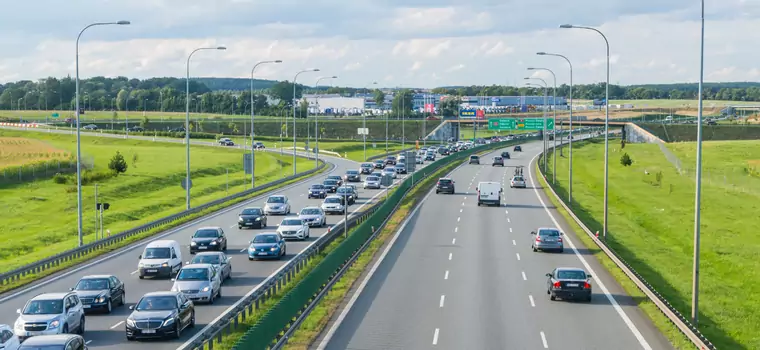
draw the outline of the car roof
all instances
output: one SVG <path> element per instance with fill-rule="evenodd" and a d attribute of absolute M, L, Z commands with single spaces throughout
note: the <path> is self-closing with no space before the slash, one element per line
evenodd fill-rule
<path fill-rule="evenodd" d="M 63 293 L 59 292 L 57 293 L 44 293 L 36 296 L 31 299 L 34 300 L 53 300 L 62 299 L 71 293 L 72 292 L 67 292 Z"/>
<path fill-rule="evenodd" d="M 96 275 L 89 275 L 81 277 L 81 279 L 101 279 L 105 278 L 116 277 L 113 275 L 100 274 Z"/>
<path fill-rule="evenodd" d="M 143 297 L 162 296 L 175 296 L 179 294 L 181 292 L 167 291 L 156 291 L 154 292 L 149 292 L 144 294 Z"/>
<path fill-rule="evenodd" d="M 281 197 L 285 197 L 285 195 L 271 195 L 267 198 L 274 198 Z"/>
<path fill-rule="evenodd" d="M 189 268 L 213 268 L 213 265 L 206 263 L 197 263 L 193 264 L 188 264 L 183 266 L 182 269 Z"/>
<path fill-rule="evenodd" d="M 537 230 L 537 232 L 543 230 L 548 230 L 561 231 L 560 229 L 553 227 L 539 227 Z"/>
<path fill-rule="evenodd" d="M 45 335 L 30 337 L 24 341 L 23 345 L 28 346 L 58 345 L 58 344 L 67 342 L 71 339 L 81 337 L 81 336 L 73 334 L 56 334 L 54 335 Z"/>
<path fill-rule="evenodd" d="M 219 230 L 220 228 L 221 227 L 210 226 L 206 226 L 204 227 L 200 227 L 196 230 Z"/>
<path fill-rule="evenodd" d="M 309 206 L 302 208 L 301 211 L 308 209 L 320 209 L 321 211 L 321 208 L 316 206 Z"/>
<path fill-rule="evenodd" d="M 195 254 L 195 257 L 201 256 L 205 256 L 220 255 L 224 253 L 222 252 L 206 251 L 208 252 L 199 252 Z"/>
<path fill-rule="evenodd" d="M 330 195 L 326 197 L 325 198 L 325 199 L 332 198 L 342 199 L 340 198 L 342 197 L 335 195 Z"/>
<path fill-rule="evenodd" d="M 557 267 L 556 270 L 559 271 L 581 271 L 585 273 L 587 272 L 585 270 L 581 268 L 571 267 Z"/>
<path fill-rule="evenodd" d="M 170 247 L 178 243 L 175 242 L 177 241 L 171 240 L 157 240 L 149 243 L 146 247 Z"/>
<path fill-rule="evenodd" d="M 254 238 L 258 236 L 265 236 L 274 235 L 278 235 L 278 233 L 276 232 L 260 232 L 262 233 L 257 233 L 254 237 Z"/>
<path fill-rule="evenodd" d="M 479 158 L 479 156 L 477 155 L 471 155 L 470 158 Z"/>
<path fill-rule="evenodd" d="M 256 209 L 261 210 L 261 207 L 246 207 L 242 210 L 252 209 Z"/>

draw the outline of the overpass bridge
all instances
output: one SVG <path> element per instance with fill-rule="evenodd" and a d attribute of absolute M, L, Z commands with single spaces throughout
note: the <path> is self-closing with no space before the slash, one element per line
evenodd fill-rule
<path fill-rule="evenodd" d="M 458 119 L 447 119 L 439 125 L 426 136 L 427 140 L 447 140 L 451 138 L 456 138 L 460 133 L 460 127 L 465 126 L 471 127 L 475 123 L 479 129 L 487 129 L 489 119 L 481 119 L 477 120 L 469 119 L 464 120 Z M 573 128 L 586 126 L 599 127 L 605 125 L 604 121 L 573 120 Z M 623 128 L 632 122 L 610 120 L 609 124 L 610 128 Z M 558 129 L 561 129 L 569 127 L 569 118 L 561 119 L 557 118 Z M 518 118 L 521 119 L 528 119 L 526 118 Z M 501 119 L 505 118 L 497 118 Z"/>

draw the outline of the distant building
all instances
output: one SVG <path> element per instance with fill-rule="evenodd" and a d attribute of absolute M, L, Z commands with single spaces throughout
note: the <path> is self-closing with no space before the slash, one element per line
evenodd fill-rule
<path fill-rule="evenodd" d="M 315 114 L 315 113 L 324 114 L 332 114 L 355 115 L 362 114 L 366 108 L 366 103 L 365 98 L 357 97 L 345 97 L 338 94 L 320 94 L 318 95 L 304 95 L 303 98 L 309 103 L 309 112 Z"/>

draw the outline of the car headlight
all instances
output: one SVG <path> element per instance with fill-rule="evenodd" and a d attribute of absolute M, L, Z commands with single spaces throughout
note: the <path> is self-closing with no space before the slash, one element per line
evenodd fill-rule
<path fill-rule="evenodd" d="M 51 322 L 50 321 L 49 328 L 51 329 L 55 329 L 59 327 L 60 323 L 60 321 L 59 320 L 55 320 Z"/>
<path fill-rule="evenodd" d="M 175 322 L 174 319 L 175 318 L 170 318 L 166 320 L 165 320 L 162 325 L 163 326 L 167 326 L 173 324 Z"/>
<path fill-rule="evenodd" d="M 175 292 L 179 292 L 179 290 L 178 286 L 174 285 L 173 285 L 171 289 L 171 291 Z"/>
<path fill-rule="evenodd" d="M 136 327 L 135 321 L 133 319 L 129 318 L 126 320 L 126 324 L 131 327 Z"/>
<path fill-rule="evenodd" d="M 218 244 L 217 243 L 217 241 L 213 241 L 209 244 L 214 245 Z"/>
<path fill-rule="evenodd" d="M 254 247 L 250 247 L 248 248 L 249 252 L 254 252 L 255 250 L 255 248 Z"/>
<path fill-rule="evenodd" d="M 257 217 L 256 219 L 255 217 L 255 221 L 261 221 L 261 217 Z"/>
<path fill-rule="evenodd" d="M 17 329 L 23 328 L 24 322 L 22 319 L 23 318 L 18 317 L 14 325 Z"/>
<path fill-rule="evenodd" d="M 243 217 L 239 217 L 239 221 L 244 221 Z"/>
<path fill-rule="evenodd" d="M 169 266 L 168 262 L 165 262 L 160 266 L 164 267 L 168 267 Z"/>
<path fill-rule="evenodd" d="M 204 287 L 201 291 L 202 292 L 208 292 L 210 290 L 210 286 L 208 286 Z"/>
<path fill-rule="evenodd" d="M 139 261 L 138 266 L 140 268 L 144 267 L 144 265 L 141 261 L 140 263 Z"/>
<path fill-rule="evenodd" d="M 271 246 L 270 251 L 276 251 L 277 249 L 277 247 L 272 247 Z"/>
<path fill-rule="evenodd" d="M 190 245 L 192 246 L 196 246 L 198 244 L 194 241 L 192 241 Z"/>
<path fill-rule="evenodd" d="M 106 297 L 105 296 L 101 296 L 95 299 L 96 304 L 97 303 L 104 303 L 106 301 Z"/>

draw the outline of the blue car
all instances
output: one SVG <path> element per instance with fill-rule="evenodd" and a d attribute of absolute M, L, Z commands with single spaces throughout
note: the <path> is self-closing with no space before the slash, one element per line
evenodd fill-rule
<path fill-rule="evenodd" d="M 280 259 L 286 255 L 286 244 L 284 239 L 278 232 L 271 232 L 267 233 L 263 233 L 257 234 L 251 242 L 248 251 L 248 258 L 250 262 L 256 259 Z"/>
<path fill-rule="evenodd" d="M 309 189 L 308 193 L 308 197 L 309 199 L 314 198 L 324 198 L 326 197 L 327 189 L 323 184 L 313 184 Z"/>

